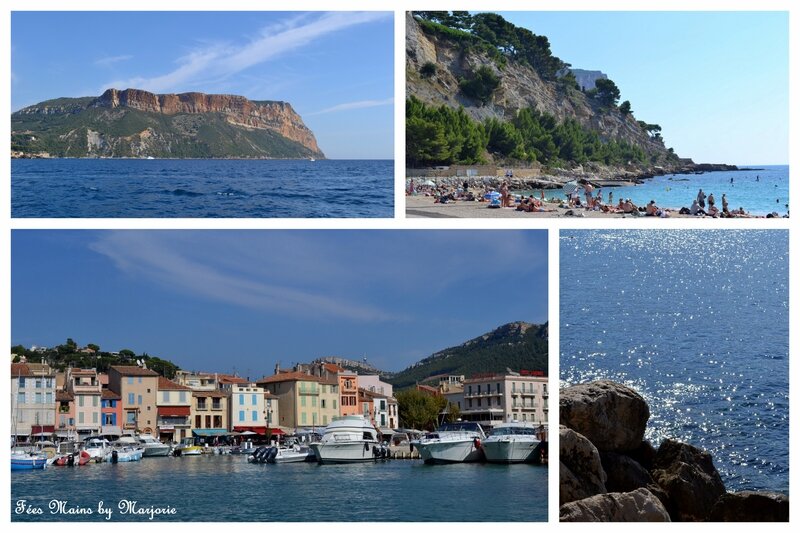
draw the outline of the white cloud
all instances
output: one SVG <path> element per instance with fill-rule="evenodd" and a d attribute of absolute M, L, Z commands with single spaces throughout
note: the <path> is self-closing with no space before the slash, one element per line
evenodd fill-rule
<path fill-rule="evenodd" d="M 224 78 L 243 71 L 253 66 L 279 57 L 301 48 L 327 35 L 359 25 L 376 21 L 391 16 L 390 12 L 330 12 L 308 22 L 307 17 L 298 17 L 263 29 L 256 38 L 242 45 L 228 44 L 212 44 L 197 49 L 177 60 L 178 67 L 167 73 L 153 77 L 138 77 L 122 80 L 115 80 L 105 85 L 102 89 L 113 87 L 122 89 L 132 87 L 157 92 L 163 92 L 186 89 L 188 85 L 195 85 L 203 80 L 211 78 Z"/>
<path fill-rule="evenodd" d="M 121 231 L 103 233 L 100 238 L 89 245 L 90 249 L 111 259 L 118 269 L 134 277 L 158 284 L 170 290 L 175 290 L 213 301 L 254 309 L 306 317 L 338 318 L 367 322 L 399 319 L 378 308 L 332 292 L 328 294 L 319 286 L 304 284 L 301 276 L 290 280 L 280 273 L 272 274 L 272 265 L 263 257 L 260 271 L 252 262 L 255 258 L 250 254 L 245 254 L 236 246 L 226 246 L 226 239 L 212 238 L 212 234 L 203 234 L 199 240 L 196 233 L 179 233 Z M 239 269 L 230 269 L 236 262 L 235 254 L 246 267 Z M 225 259 L 217 262 L 216 257 Z"/>
<path fill-rule="evenodd" d="M 105 57 L 95 60 L 94 64 L 98 66 L 106 67 L 116 63 L 129 60 L 133 58 L 133 55 L 119 55 L 117 56 L 113 56 Z"/>
<path fill-rule="evenodd" d="M 394 98 L 388 98 L 381 100 L 364 100 L 340 104 L 315 112 L 305 114 L 305 116 L 312 116 L 336 112 L 375 107 L 390 105 L 394 104 Z"/>

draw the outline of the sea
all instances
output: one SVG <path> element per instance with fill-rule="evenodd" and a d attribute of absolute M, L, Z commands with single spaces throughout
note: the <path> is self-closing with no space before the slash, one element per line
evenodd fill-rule
<path fill-rule="evenodd" d="M 181 457 L 150 457 L 138 462 L 90 464 L 82 467 L 53 467 L 37 471 L 15 471 L 11 473 L 11 521 L 106 521 L 106 516 L 98 513 L 99 505 L 112 510 L 110 521 L 151 521 L 148 514 L 134 514 L 133 510 L 159 509 L 174 514 L 154 513 L 153 521 L 238 522 L 242 521 L 313 522 L 467 522 L 547 521 L 547 467 L 527 464 L 501 465 L 469 463 L 446 465 L 426 465 L 420 460 L 394 460 L 372 463 L 333 465 L 310 463 L 278 464 L 249 464 L 242 455 L 204 455 Z M 24 505 L 43 509 L 40 515 L 17 514 L 23 499 Z M 68 514 L 66 509 L 91 509 L 93 514 Z M 55 500 L 68 502 L 51 504 Z"/>
<path fill-rule="evenodd" d="M 643 184 L 623 187 L 606 187 L 602 189 L 604 201 L 608 201 L 608 193 L 613 192 L 614 204 L 618 203 L 619 198 L 630 198 L 634 204 L 642 207 L 654 199 L 658 207 L 679 209 L 683 207 L 690 207 L 701 188 L 707 195 L 713 192 L 718 208 L 722 210 L 722 195 L 725 194 L 731 210 L 743 207 L 746 212 L 755 215 L 764 215 L 775 212 L 782 216 L 789 212 L 789 167 L 785 165 L 777 166 L 761 166 L 753 165 L 734 171 L 709 172 L 701 174 L 672 174 L 645 179 Z M 565 198 L 561 190 L 544 190 L 547 197 Z"/>
<path fill-rule="evenodd" d="M 709 451 L 728 490 L 768 490 L 789 493 L 789 236 L 786 230 L 667 230 L 599 231 L 562 231 L 560 239 L 560 374 L 562 386 L 606 378 L 631 386 L 647 399 L 651 412 L 645 436 L 657 447 L 664 438 L 676 439 Z"/>
<path fill-rule="evenodd" d="M 249 218 L 283 217 L 289 218 L 336 217 L 359 218 L 388 218 L 394 216 L 394 162 L 389 160 L 196 160 L 90 159 L 15 159 L 11 161 L 11 209 L 13 217 L 59 218 L 63 217 L 100 218 L 202 218 L 206 217 Z"/>

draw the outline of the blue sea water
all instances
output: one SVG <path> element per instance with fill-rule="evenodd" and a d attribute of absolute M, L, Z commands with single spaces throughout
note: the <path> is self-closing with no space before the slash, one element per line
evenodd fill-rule
<path fill-rule="evenodd" d="M 190 218 L 213 217 L 247 218 L 282 217 L 300 218 L 321 217 L 392 217 L 394 213 L 394 165 L 392 160 L 199 160 L 79 159 L 28 160 L 14 159 L 11 163 L 11 205 L 13 217 L 61 217 Z"/>
<path fill-rule="evenodd" d="M 561 231 L 560 247 L 560 356 L 562 385 L 608 378 L 632 386 L 648 400 L 651 411 L 646 437 L 656 446 L 665 438 L 674 438 L 710 451 L 728 490 L 771 490 L 789 493 L 789 272 L 788 231 L 680 230 L 602 231 Z"/>
<path fill-rule="evenodd" d="M 707 195 L 713 193 L 718 207 L 722 209 L 722 194 L 726 195 L 731 210 L 743 207 L 749 214 L 760 215 L 776 212 L 781 216 L 787 213 L 789 201 L 789 166 L 752 166 L 753 170 L 710 172 L 702 174 L 675 174 L 660 176 L 645 180 L 641 185 L 622 187 L 607 187 L 603 189 L 603 196 L 607 201 L 609 192 L 613 192 L 615 205 L 620 198 L 630 198 L 635 205 L 644 206 L 653 199 L 659 207 L 680 209 L 682 207 L 690 207 L 701 187 Z M 558 191 L 545 191 L 548 197 L 564 197 Z"/>
<path fill-rule="evenodd" d="M 41 471 L 16 471 L 11 476 L 11 520 L 53 521 L 76 520 L 104 521 L 103 516 L 50 514 L 48 503 L 53 499 L 68 500 L 70 508 L 81 507 L 97 510 L 99 502 L 114 509 L 112 520 L 147 520 L 146 516 L 122 515 L 117 506 L 120 500 L 137 501 L 139 507 L 173 507 L 177 514 L 157 516 L 154 520 L 197 521 L 270 521 L 291 522 L 314 521 L 352 522 L 369 521 L 493 521 L 547 521 L 547 467 L 524 464 L 514 465 L 469 464 L 427 465 L 418 460 L 399 460 L 375 463 L 332 465 L 301 463 L 277 465 L 256 465 L 247 463 L 244 456 L 148 457 L 139 462 L 91 464 L 83 467 L 54 467 Z M 42 516 L 17 515 L 15 509 L 21 499 L 45 510 Z"/>

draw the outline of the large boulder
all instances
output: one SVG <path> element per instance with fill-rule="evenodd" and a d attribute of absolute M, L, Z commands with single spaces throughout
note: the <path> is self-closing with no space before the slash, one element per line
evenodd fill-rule
<path fill-rule="evenodd" d="M 659 448 L 654 461 L 652 475 L 657 484 L 663 488 L 669 496 L 669 510 L 673 521 L 703 521 L 707 519 L 712 508 L 717 501 L 725 492 L 725 487 L 709 453 L 693 446 L 672 440 L 665 440 Z"/>
<path fill-rule="evenodd" d="M 769 492 L 743 491 L 724 494 L 718 499 L 711 511 L 708 520 L 719 522 L 789 522 L 789 497 L 784 494 Z"/>
<path fill-rule="evenodd" d="M 636 449 L 626 452 L 626 455 L 630 457 L 643 467 L 648 470 L 652 469 L 653 462 L 655 459 L 657 451 L 649 441 L 644 440 Z"/>
<path fill-rule="evenodd" d="M 560 504 L 570 502 L 606 492 L 605 482 L 606 476 L 602 468 L 599 452 L 593 444 L 583 436 L 568 428 L 560 425 L 559 434 L 560 484 Z"/>
<path fill-rule="evenodd" d="M 599 450 L 621 452 L 633 450 L 639 447 L 643 440 L 646 423 L 650 415 L 649 407 L 643 398 L 632 389 L 624 385 L 606 380 L 601 380 L 589 383 L 576 385 L 560 390 L 560 422 L 588 438 Z"/>
<path fill-rule="evenodd" d="M 628 456 L 614 452 L 601 452 L 600 456 L 603 469 L 607 475 L 606 488 L 609 492 L 629 492 L 649 485 L 654 483 L 653 479 L 649 472 L 635 460 Z"/>
<path fill-rule="evenodd" d="M 565 504 L 560 507 L 560 522 L 585 522 L 589 521 L 602 522 L 670 522 L 670 516 L 658 498 L 643 487 L 631 492 L 601 494 L 577 501 Z"/>

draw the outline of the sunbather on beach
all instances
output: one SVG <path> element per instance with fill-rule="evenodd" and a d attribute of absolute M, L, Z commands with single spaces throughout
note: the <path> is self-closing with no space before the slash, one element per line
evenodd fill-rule
<path fill-rule="evenodd" d="M 706 213 L 701 207 L 697 199 L 695 199 L 692 204 L 692 205 L 689 209 L 689 213 L 696 216 L 701 215 L 706 215 Z"/>

